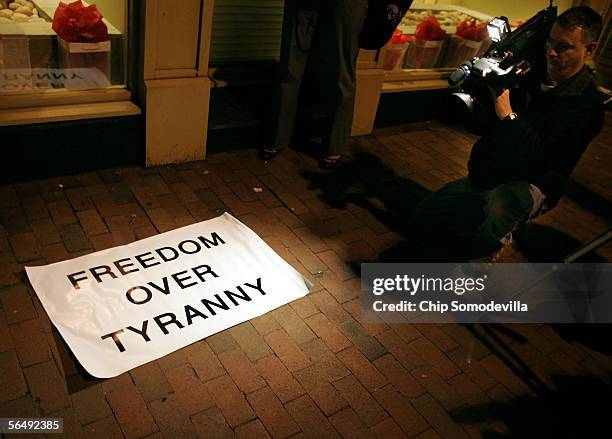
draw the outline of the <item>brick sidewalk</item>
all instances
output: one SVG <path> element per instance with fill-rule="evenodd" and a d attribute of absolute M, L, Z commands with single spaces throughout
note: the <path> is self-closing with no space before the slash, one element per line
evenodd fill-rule
<path fill-rule="evenodd" d="M 288 149 L 269 165 L 257 160 L 252 150 L 210 156 L 207 161 L 153 169 L 125 168 L 0 187 L 0 417 L 64 417 L 66 437 L 308 437 L 452 438 L 471 437 L 592 437 L 599 427 L 607 426 L 612 374 L 612 359 L 563 339 L 549 325 L 509 325 L 501 327 L 359 323 L 359 280 L 350 263 L 373 260 L 402 241 L 401 219 L 418 198 L 463 174 L 473 137 L 451 126 L 418 124 L 384 129 L 352 142 L 356 156 L 352 178 L 322 176 L 311 157 Z M 251 228 L 316 286 L 308 296 L 110 380 L 85 383 L 65 351 L 33 291 L 27 285 L 22 266 L 55 262 L 133 241 L 216 216 L 228 210 Z M 604 133 L 594 142 L 575 173 L 576 184 L 593 202 L 564 198 L 558 207 L 534 222 L 540 237 L 567 244 L 554 250 L 566 251 L 602 232 L 610 225 L 609 204 L 612 199 L 610 142 L 612 126 L 609 114 Z M 327 194 L 341 189 L 350 194 L 345 203 L 325 204 Z M 506 260 L 524 260 L 529 256 L 513 248 Z M 599 259 L 612 261 L 610 245 L 599 252 Z"/>

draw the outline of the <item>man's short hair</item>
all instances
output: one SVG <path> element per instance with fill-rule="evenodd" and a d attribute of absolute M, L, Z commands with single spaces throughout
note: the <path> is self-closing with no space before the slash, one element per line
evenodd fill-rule
<path fill-rule="evenodd" d="M 583 41 L 587 44 L 597 41 L 602 28 L 602 19 L 600 15 L 590 7 L 585 6 L 571 7 L 556 18 L 556 23 L 566 29 L 570 30 L 576 27 L 581 27 L 583 31 Z"/>

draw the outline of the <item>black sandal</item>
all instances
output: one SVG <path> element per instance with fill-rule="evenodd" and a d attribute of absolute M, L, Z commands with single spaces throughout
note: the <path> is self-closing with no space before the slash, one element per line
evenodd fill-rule
<path fill-rule="evenodd" d="M 274 159 L 282 150 L 282 148 L 277 148 L 277 149 L 269 147 L 264 147 L 259 151 L 259 155 L 261 159 L 268 161 Z"/>
<path fill-rule="evenodd" d="M 319 160 L 319 168 L 328 171 L 336 169 L 339 165 L 342 157 L 338 156 L 339 157 L 326 157 Z"/>

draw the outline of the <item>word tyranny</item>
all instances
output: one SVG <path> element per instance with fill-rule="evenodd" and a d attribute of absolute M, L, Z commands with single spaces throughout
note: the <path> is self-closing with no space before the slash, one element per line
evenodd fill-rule
<path fill-rule="evenodd" d="M 121 337 L 127 329 L 128 334 L 137 334 L 146 342 L 150 342 L 152 333 L 161 331 L 164 336 L 170 334 L 169 326 L 177 330 L 182 330 L 191 326 L 195 322 L 200 321 L 216 316 L 218 312 L 227 311 L 253 299 L 249 293 L 259 293 L 259 297 L 267 294 L 263 288 L 261 278 L 257 278 L 254 283 L 246 282 L 235 287 L 236 291 L 226 290 L 203 299 L 197 304 L 184 306 L 180 313 L 170 312 L 163 313 L 152 318 L 158 330 L 150 330 L 148 318 L 139 325 L 126 327 L 101 336 L 101 340 L 112 339 L 120 352 L 126 352 L 126 347 Z"/>

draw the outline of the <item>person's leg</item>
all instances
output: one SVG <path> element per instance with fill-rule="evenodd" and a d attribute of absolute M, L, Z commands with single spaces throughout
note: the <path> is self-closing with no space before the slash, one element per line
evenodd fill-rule
<path fill-rule="evenodd" d="M 311 46 L 316 32 L 316 26 L 319 12 L 314 10 L 298 10 L 297 0 L 286 0 L 285 5 L 281 49 L 281 59 L 279 75 L 279 79 L 273 93 L 269 127 L 268 142 L 265 149 L 272 150 L 277 150 L 289 145 L 293 133 L 296 117 L 300 88 L 308 58 L 307 49 Z M 299 21 L 300 42 L 296 41 L 296 30 Z"/>
<path fill-rule="evenodd" d="M 466 233 L 475 231 L 484 218 L 483 211 L 484 201 L 482 193 L 474 190 L 468 178 L 463 178 L 449 183 L 437 191 L 431 194 L 415 207 L 408 225 L 409 234 L 407 238 L 408 245 L 413 248 L 412 254 L 405 256 L 424 262 L 445 262 L 469 259 L 470 242 L 466 243 L 463 237 Z"/>
<path fill-rule="evenodd" d="M 512 232 L 538 213 L 544 199 L 543 195 L 538 189 L 526 182 L 513 182 L 504 184 L 485 192 L 474 191 L 467 177 L 450 183 L 428 197 L 415 208 L 412 223 L 413 233 L 420 234 L 426 239 L 432 237 L 441 240 L 453 255 L 459 255 L 465 259 L 469 259 L 488 256 L 499 250 L 510 238 Z"/>
<path fill-rule="evenodd" d="M 468 178 L 463 178 L 451 182 L 427 197 L 414 208 L 410 225 L 417 233 L 422 233 L 426 235 L 434 234 L 438 236 L 450 236 L 467 231 L 476 229 L 483 220 L 483 211 L 484 201 L 482 193 L 474 190 Z"/>
<path fill-rule="evenodd" d="M 491 248 L 492 252 L 511 242 L 513 232 L 524 226 L 529 219 L 537 215 L 540 210 L 544 197 L 537 187 L 523 181 L 517 181 L 500 185 L 484 194 L 485 204 L 484 209 L 485 219 L 478 229 L 478 234 L 485 248 Z"/>
<path fill-rule="evenodd" d="M 338 157 L 345 153 L 352 126 L 356 76 L 356 62 L 359 51 L 359 34 L 364 22 L 368 6 L 368 0 L 330 0 L 322 18 L 320 38 L 320 66 L 319 70 L 328 123 L 323 142 L 323 157 Z"/>

